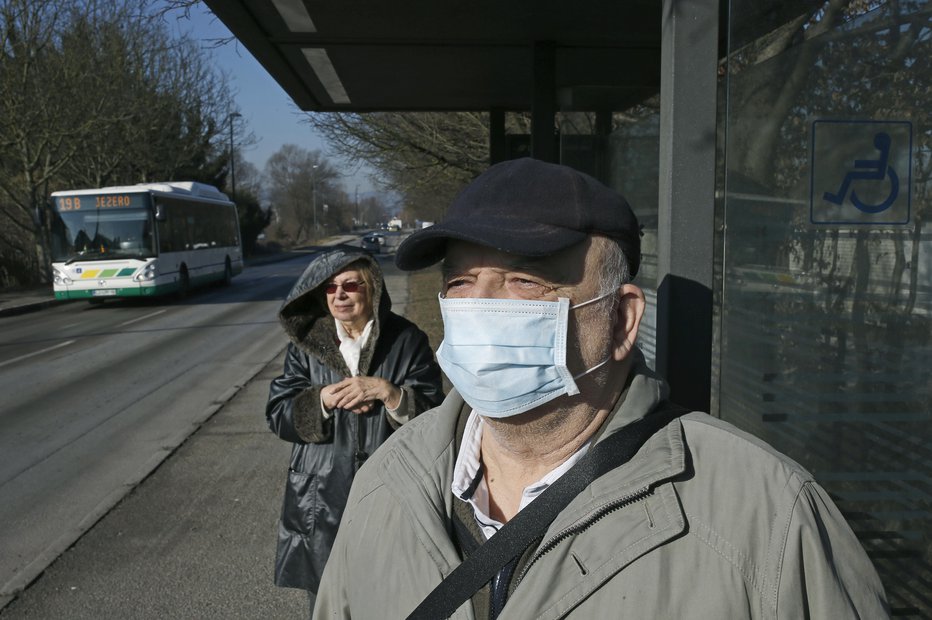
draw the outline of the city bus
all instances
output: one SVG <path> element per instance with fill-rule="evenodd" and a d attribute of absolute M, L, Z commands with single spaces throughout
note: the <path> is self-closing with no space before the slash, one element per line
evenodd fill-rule
<path fill-rule="evenodd" d="M 57 299 L 99 299 L 165 295 L 172 293 L 185 294 L 192 288 L 214 282 L 228 282 L 244 268 L 236 207 L 226 195 L 213 186 L 192 182 L 163 182 L 124 186 L 52 192 L 51 244 L 54 294 Z"/>

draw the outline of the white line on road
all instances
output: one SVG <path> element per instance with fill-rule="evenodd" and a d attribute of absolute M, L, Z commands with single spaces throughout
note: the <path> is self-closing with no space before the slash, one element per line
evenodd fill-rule
<path fill-rule="evenodd" d="M 152 317 L 167 311 L 167 309 L 162 309 L 140 317 L 126 321 L 117 325 L 121 327 Z"/>
<path fill-rule="evenodd" d="M 76 340 L 69 340 L 51 347 L 20 356 L 0 363 L 0 367 L 15 363 L 31 357 L 35 356 L 58 349 L 76 342 Z"/>

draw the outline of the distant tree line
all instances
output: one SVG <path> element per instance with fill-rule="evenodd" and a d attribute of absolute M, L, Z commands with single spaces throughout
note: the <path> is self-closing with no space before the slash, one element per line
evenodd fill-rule
<path fill-rule="evenodd" d="M 48 198 L 51 191 L 166 180 L 198 181 L 224 187 L 229 163 L 228 123 L 234 107 L 227 79 L 210 64 L 207 54 L 192 38 L 174 33 L 147 0 L 0 0 L 0 287 L 48 281 Z M 255 197 L 245 196 L 247 202 L 259 203 Z"/>
<path fill-rule="evenodd" d="M 463 111 L 459 112 L 378 112 L 356 113 L 308 113 L 307 120 L 325 138 L 331 151 L 347 160 L 366 162 L 376 173 L 377 181 L 401 197 L 404 220 L 442 221 L 447 206 L 461 189 L 490 165 L 490 114 L 483 112 Z M 607 173 L 597 165 L 598 116 L 592 111 L 559 111 L 554 120 L 554 136 L 566 141 L 562 162 L 597 175 Z M 530 156 L 531 117 L 529 112 L 511 111 L 505 114 L 506 157 Z M 623 133 L 622 128 L 638 126 L 657 113 L 659 102 L 649 100 L 622 111 L 614 111 L 611 116 L 611 129 Z M 650 156 L 653 151 L 645 151 L 642 156 Z"/>
<path fill-rule="evenodd" d="M 467 183 L 489 165 L 489 128 L 488 114 L 477 112 L 419 113 L 385 112 L 360 114 L 350 113 L 316 113 L 308 115 L 308 122 L 327 140 L 329 148 L 342 157 L 354 161 L 364 161 L 377 173 L 377 179 L 383 186 L 401 196 L 405 220 L 439 221 L 453 196 Z"/>
<path fill-rule="evenodd" d="M 388 206 L 379 197 L 370 195 L 360 198 L 356 192 L 349 194 L 344 183 L 344 174 L 319 150 L 310 150 L 294 144 L 285 144 L 267 160 L 261 179 L 261 192 L 270 206 L 269 213 L 271 218 L 267 231 L 268 240 L 284 248 L 313 244 L 336 233 L 372 228 L 388 219 Z M 251 174 L 258 180 L 260 175 L 254 168 Z"/>

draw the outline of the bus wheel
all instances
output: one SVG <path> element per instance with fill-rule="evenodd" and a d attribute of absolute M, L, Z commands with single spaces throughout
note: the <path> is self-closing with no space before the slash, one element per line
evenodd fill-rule
<path fill-rule="evenodd" d="M 222 282 L 223 286 L 228 286 L 231 284 L 233 275 L 232 270 L 231 263 L 229 257 L 227 257 L 225 263 L 225 267 L 224 276 Z"/>
<path fill-rule="evenodd" d="M 178 297 L 182 299 L 186 298 L 188 296 L 190 289 L 190 281 L 188 271 L 186 266 L 182 265 L 179 274 L 179 280 Z"/>

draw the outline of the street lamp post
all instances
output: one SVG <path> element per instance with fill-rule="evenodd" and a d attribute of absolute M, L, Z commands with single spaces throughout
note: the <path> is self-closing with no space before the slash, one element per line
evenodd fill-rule
<path fill-rule="evenodd" d="M 230 143 L 230 161 L 231 183 L 231 192 L 234 198 L 236 194 L 235 181 L 235 164 L 234 141 L 234 127 L 233 122 L 235 118 L 241 117 L 241 114 L 237 112 L 231 112 L 228 117 L 229 121 Z"/>
<path fill-rule="evenodd" d="M 317 176 L 316 171 L 319 165 L 312 165 L 312 204 L 313 212 L 314 234 L 314 240 L 317 241 L 318 237 L 317 208 L 316 193 Z"/>

